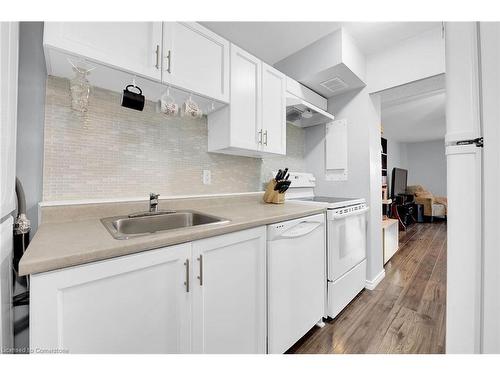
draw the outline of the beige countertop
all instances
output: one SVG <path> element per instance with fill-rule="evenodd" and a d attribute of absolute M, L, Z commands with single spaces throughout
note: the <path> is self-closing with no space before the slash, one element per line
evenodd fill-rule
<path fill-rule="evenodd" d="M 324 208 L 290 201 L 278 205 L 262 203 L 261 194 L 240 197 L 208 199 L 185 199 L 161 201 L 161 208 L 186 209 L 195 209 L 204 213 L 221 217 L 231 221 L 227 224 L 177 229 L 125 240 L 115 240 L 101 222 L 101 218 L 135 212 L 146 207 L 147 202 L 95 204 L 90 205 L 63 206 L 42 208 L 42 222 L 19 264 L 20 275 L 39 273 L 111 258 L 186 242 L 236 231 L 324 212 Z"/>

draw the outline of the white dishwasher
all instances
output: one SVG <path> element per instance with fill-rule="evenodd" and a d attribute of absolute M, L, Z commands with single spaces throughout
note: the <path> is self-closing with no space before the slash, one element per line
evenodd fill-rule
<path fill-rule="evenodd" d="M 325 217 L 324 213 L 274 224 L 267 227 L 268 255 L 268 353 L 276 354 L 285 352 L 317 323 L 322 320 L 325 312 L 326 286 L 326 262 Z"/>

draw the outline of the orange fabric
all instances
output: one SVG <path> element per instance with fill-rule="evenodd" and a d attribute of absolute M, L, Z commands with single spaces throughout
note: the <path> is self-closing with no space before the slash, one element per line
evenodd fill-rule
<path fill-rule="evenodd" d="M 428 198 L 434 198 L 433 194 L 427 191 L 418 191 L 420 192 L 415 192 L 415 194 L 413 194 L 417 197 Z"/>
<path fill-rule="evenodd" d="M 424 215 L 427 216 L 432 216 L 432 205 L 434 202 L 433 197 L 424 197 L 420 196 L 415 198 L 415 203 L 423 205 L 424 209 Z"/>
<path fill-rule="evenodd" d="M 419 185 L 415 185 L 411 186 L 408 186 L 407 191 L 409 194 L 413 194 L 415 197 L 415 203 L 424 205 L 424 216 L 432 216 L 433 211 L 432 206 L 434 204 L 440 204 L 444 206 L 446 213 L 447 211 L 447 197 L 436 197 L 430 192 L 426 190 L 423 186 Z"/>

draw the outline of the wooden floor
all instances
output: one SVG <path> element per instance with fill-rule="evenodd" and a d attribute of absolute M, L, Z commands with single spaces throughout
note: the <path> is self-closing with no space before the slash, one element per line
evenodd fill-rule
<path fill-rule="evenodd" d="M 400 249 L 386 265 L 386 276 L 374 291 L 365 290 L 358 295 L 335 320 L 328 321 L 323 329 L 314 328 L 286 353 L 444 353 L 445 343 L 446 273 L 446 222 L 412 225 L 407 232 L 400 232 Z"/>

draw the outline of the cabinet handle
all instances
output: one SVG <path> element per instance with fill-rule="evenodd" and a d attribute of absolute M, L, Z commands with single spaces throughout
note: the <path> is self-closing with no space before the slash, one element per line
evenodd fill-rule
<path fill-rule="evenodd" d="M 186 259 L 186 261 L 184 263 L 186 271 L 186 282 L 185 280 L 184 284 L 186 287 L 186 292 L 188 292 L 190 291 L 189 274 L 189 259 Z"/>
<path fill-rule="evenodd" d="M 156 69 L 160 69 L 160 47 L 158 44 L 156 47 L 156 66 L 155 64 Z"/>
<path fill-rule="evenodd" d="M 167 66 L 166 72 L 171 73 L 171 50 L 168 50 L 168 53 L 166 58 L 168 63 Z"/>
<path fill-rule="evenodd" d="M 259 134 L 259 138 L 258 143 L 261 144 L 262 144 L 262 129 L 257 133 Z"/>
<path fill-rule="evenodd" d="M 197 259 L 199 262 L 199 276 L 197 277 L 199 280 L 199 285 L 202 286 L 203 284 L 203 259 L 201 254 Z"/>
<path fill-rule="evenodd" d="M 264 145 L 266 145 L 267 147 L 268 141 L 268 131 L 266 131 L 268 130 L 264 131 L 264 138 L 265 136 Z"/>

